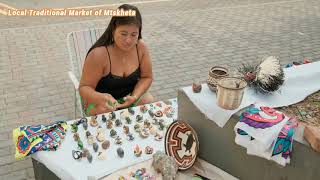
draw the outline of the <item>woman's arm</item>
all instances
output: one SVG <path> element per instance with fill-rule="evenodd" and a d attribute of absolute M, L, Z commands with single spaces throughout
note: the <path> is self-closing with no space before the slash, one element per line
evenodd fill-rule
<path fill-rule="evenodd" d="M 105 47 L 100 47 L 93 49 L 88 55 L 84 63 L 83 68 L 82 74 L 79 87 L 79 91 L 85 106 L 87 108 L 89 104 L 93 104 L 95 106 L 93 110 L 94 114 L 98 113 L 102 113 L 103 111 L 114 110 L 110 107 L 107 108 L 106 104 L 107 101 L 111 101 L 113 103 L 115 102 L 114 98 L 110 95 L 101 93 L 95 91 L 96 86 L 99 80 L 100 80 L 104 73 L 104 67 L 109 66 L 106 62 L 107 56 L 106 57 Z"/>

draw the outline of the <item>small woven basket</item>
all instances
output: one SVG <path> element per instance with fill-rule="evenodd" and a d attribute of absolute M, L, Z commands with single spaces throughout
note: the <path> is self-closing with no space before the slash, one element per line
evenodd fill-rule
<path fill-rule="evenodd" d="M 217 85 L 219 80 L 225 77 L 227 77 L 229 76 L 229 72 L 227 68 L 220 66 L 215 66 L 211 68 L 210 67 L 209 74 L 207 81 L 207 84 L 210 90 L 214 92 L 217 90 Z"/>

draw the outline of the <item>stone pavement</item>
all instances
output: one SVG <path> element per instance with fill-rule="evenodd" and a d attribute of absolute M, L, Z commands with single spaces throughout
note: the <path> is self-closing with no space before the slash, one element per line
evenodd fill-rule
<path fill-rule="evenodd" d="M 218 0 L 179 0 L 171 1 L 149 2 L 138 4 L 143 16 L 143 36 L 150 49 L 153 64 L 154 80 L 151 91 L 158 99 L 165 99 L 175 97 L 178 88 L 189 85 L 194 81 L 198 79 L 205 81 L 209 67 L 216 65 L 226 65 L 234 69 L 242 63 L 258 62 L 264 56 L 273 55 L 278 56 L 283 64 L 295 61 L 300 61 L 306 58 L 317 62 L 320 58 L 320 5 L 318 0 L 290 0 L 286 1 L 268 0 L 250 0 L 246 1 L 226 0 L 222 1 Z M 110 17 L 7 17 L 0 14 L 0 159 L 0 179 L 34 179 L 32 164 L 29 158 L 21 161 L 14 161 L 14 149 L 12 141 L 12 129 L 24 124 L 34 124 L 47 122 L 46 119 L 59 120 L 74 119 L 73 94 L 72 86 L 67 74 L 69 67 L 69 57 L 66 42 L 66 37 L 69 32 L 91 28 L 106 27 L 109 21 Z M 77 1 L 61 2 L 60 7 L 69 7 L 102 4 L 106 2 L 97 0 L 93 3 L 88 1 L 82 0 L 77 5 Z M 17 8 L 28 7 L 23 5 L 6 0 L 1 2 Z M 36 4 L 36 8 L 51 7 L 57 7 L 56 3 L 48 3 Z M 119 1 L 108 1 L 109 5 Z M 138 2 L 136 1 L 120 1 L 124 2 Z"/>

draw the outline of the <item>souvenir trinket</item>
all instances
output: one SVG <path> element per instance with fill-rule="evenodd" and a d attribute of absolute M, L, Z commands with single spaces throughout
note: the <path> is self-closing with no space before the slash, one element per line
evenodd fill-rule
<path fill-rule="evenodd" d="M 79 139 L 77 142 L 78 147 L 81 151 L 83 148 L 83 142 Z"/>
<path fill-rule="evenodd" d="M 98 144 L 95 142 L 93 144 L 93 148 L 95 152 L 97 152 L 99 148 Z"/>
<path fill-rule="evenodd" d="M 88 125 L 87 120 L 86 122 L 85 120 L 82 124 L 82 125 L 85 131 L 86 129 L 87 131 Z"/>
<path fill-rule="evenodd" d="M 125 125 L 124 124 L 123 129 L 124 133 L 127 134 L 129 133 L 129 127 Z"/>
<path fill-rule="evenodd" d="M 89 163 L 92 163 L 93 158 L 91 154 L 89 152 L 87 155 L 87 159 Z"/>
<path fill-rule="evenodd" d="M 121 145 L 122 144 L 122 140 L 120 136 L 118 136 L 115 138 L 115 142 L 117 145 Z"/>
<path fill-rule="evenodd" d="M 143 118 L 143 116 L 141 115 L 137 115 L 136 117 L 136 121 L 139 123 L 140 122 L 142 122 Z"/>
<path fill-rule="evenodd" d="M 120 113 L 120 119 L 125 119 L 125 117 L 129 116 L 129 113 L 127 109 L 125 109 L 121 112 Z"/>
<path fill-rule="evenodd" d="M 140 129 L 140 125 L 139 124 L 135 124 L 134 127 L 135 132 L 140 132 L 141 130 Z"/>
<path fill-rule="evenodd" d="M 79 134 L 78 133 L 74 133 L 73 136 L 74 140 L 77 141 L 80 139 Z"/>
<path fill-rule="evenodd" d="M 128 135 L 127 133 L 127 140 L 129 141 L 133 141 L 134 139 L 134 138 L 133 134 L 129 133 Z"/>
<path fill-rule="evenodd" d="M 93 135 L 89 135 L 89 137 L 87 138 L 87 142 L 90 146 L 91 145 L 94 143 L 94 139 Z"/>
<path fill-rule="evenodd" d="M 124 150 L 120 147 L 118 148 L 117 149 L 117 153 L 120 158 L 123 158 L 124 156 Z"/>
<path fill-rule="evenodd" d="M 127 124 L 131 124 L 132 122 L 132 121 L 130 117 L 125 117 L 125 120 Z"/>
<path fill-rule="evenodd" d="M 76 123 L 72 123 L 74 124 L 71 124 L 71 131 L 72 133 L 76 133 L 78 131 L 78 127 Z"/>
<path fill-rule="evenodd" d="M 160 151 L 158 151 L 152 156 L 153 158 L 152 166 L 157 172 L 162 174 L 163 179 L 168 179 L 172 180 L 175 179 L 178 170 L 178 166 L 174 158 L 174 157 L 169 156 L 164 153 Z"/>
<path fill-rule="evenodd" d="M 160 131 L 164 130 L 165 126 L 166 125 L 162 122 L 159 122 L 159 130 L 162 130 Z"/>
<path fill-rule="evenodd" d="M 115 112 L 111 112 L 109 115 L 109 119 L 111 120 L 115 120 L 116 119 L 116 115 Z"/>
<path fill-rule="evenodd" d="M 162 110 L 161 112 L 160 110 L 156 112 L 155 115 L 157 117 L 162 117 L 163 115 Z"/>
<path fill-rule="evenodd" d="M 142 138 L 147 138 L 149 136 L 149 132 L 147 128 L 143 128 L 145 129 L 142 129 L 139 133 Z"/>
<path fill-rule="evenodd" d="M 110 137 L 114 138 L 117 134 L 117 132 L 113 129 L 111 129 L 110 132 Z"/>
<path fill-rule="evenodd" d="M 86 137 L 88 138 L 91 134 L 89 131 L 86 131 Z"/>
<path fill-rule="evenodd" d="M 157 125 L 159 124 L 159 120 L 155 118 L 152 119 L 152 124 Z"/>
<path fill-rule="evenodd" d="M 78 126 L 80 124 L 88 121 L 86 117 L 82 117 L 78 122 Z"/>
<path fill-rule="evenodd" d="M 134 115 L 135 113 L 134 109 L 131 107 L 130 108 L 129 106 L 128 111 L 131 115 Z"/>
<path fill-rule="evenodd" d="M 102 144 L 102 148 L 104 149 L 108 149 L 110 146 L 110 141 L 109 140 L 105 140 Z"/>
<path fill-rule="evenodd" d="M 144 123 L 144 128 L 149 128 L 151 125 L 151 123 L 147 120 L 145 120 Z"/>
<path fill-rule="evenodd" d="M 73 158 L 76 160 L 80 160 L 82 157 L 82 152 L 80 151 L 73 150 L 72 153 Z"/>
<path fill-rule="evenodd" d="M 100 125 L 97 129 L 97 133 L 96 137 L 99 142 L 103 142 L 105 140 L 104 131 Z"/>
<path fill-rule="evenodd" d="M 149 146 L 146 146 L 145 149 L 145 154 L 152 154 L 153 152 L 153 148 Z"/>
<path fill-rule="evenodd" d="M 128 180 L 123 176 L 121 176 L 117 179 L 120 180 Z"/>
<path fill-rule="evenodd" d="M 104 114 L 102 116 L 102 122 L 104 122 L 104 124 L 107 120 Z"/>
<path fill-rule="evenodd" d="M 148 111 L 148 112 L 151 118 L 153 118 L 155 114 L 154 113 L 151 109 Z"/>
<path fill-rule="evenodd" d="M 92 116 L 90 121 L 90 125 L 93 127 L 96 127 L 98 125 L 97 118 L 96 120 L 97 116 Z"/>
<path fill-rule="evenodd" d="M 115 121 L 115 125 L 118 127 L 122 125 L 122 123 L 120 119 L 118 119 Z"/>
<path fill-rule="evenodd" d="M 155 135 L 155 139 L 156 141 L 160 141 L 164 138 L 163 137 L 160 133 L 156 133 Z"/>
<path fill-rule="evenodd" d="M 87 156 L 89 152 L 89 150 L 85 148 L 83 148 L 82 153 L 82 157 L 87 157 Z"/>
<path fill-rule="evenodd" d="M 142 151 L 140 147 L 138 146 L 140 145 L 135 145 L 134 150 L 134 154 L 136 157 L 140 157 L 142 153 Z"/>
<path fill-rule="evenodd" d="M 107 122 L 107 129 L 111 129 L 113 125 L 113 121 L 109 120 L 107 120 L 106 124 Z"/>
<path fill-rule="evenodd" d="M 162 103 L 160 102 L 156 102 L 156 106 L 157 106 L 161 108 L 162 107 Z"/>
<path fill-rule="evenodd" d="M 140 110 L 142 113 L 146 113 L 148 110 L 146 106 L 144 105 L 142 106 L 140 106 Z"/>
<path fill-rule="evenodd" d="M 192 89 L 194 93 L 200 93 L 202 88 L 201 84 L 195 83 L 192 84 Z"/>
<path fill-rule="evenodd" d="M 100 152 L 102 151 L 98 152 L 98 159 L 101 160 L 106 160 L 107 158 L 106 154 L 104 153 L 106 152 Z"/>

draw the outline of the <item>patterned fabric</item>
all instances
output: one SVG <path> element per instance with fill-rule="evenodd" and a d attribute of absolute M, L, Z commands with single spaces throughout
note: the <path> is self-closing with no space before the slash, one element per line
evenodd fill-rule
<path fill-rule="evenodd" d="M 290 155 L 290 158 L 292 153 L 293 137 L 295 129 L 298 125 L 297 121 L 293 118 L 290 118 L 280 132 L 274 147 L 273 149 L 272 156 L 277 155 L 281 153 L 283 158 L 287 159 Z"/>
<path fill-rule="evenodd" d="M 16 151 L 15 158 L 17 159 L 21 159 L 25 157 L 38 151 L 55 151 L 61 144 L 61 140 L 64 139 L 65 134 L 68 127 L 66 122 L 62 121 L 57 122 L 49 125 L 43 125 L 31 126 L 29 125 L 25 126 L 21 126 L 13 130 L 13 140 L 16 147 Z"/>

